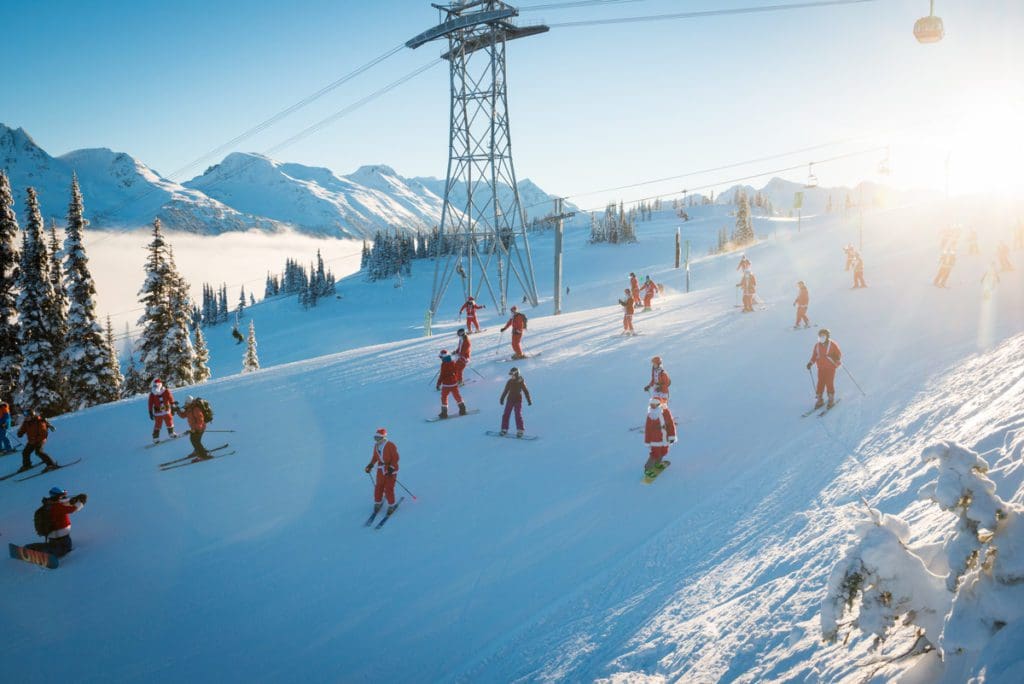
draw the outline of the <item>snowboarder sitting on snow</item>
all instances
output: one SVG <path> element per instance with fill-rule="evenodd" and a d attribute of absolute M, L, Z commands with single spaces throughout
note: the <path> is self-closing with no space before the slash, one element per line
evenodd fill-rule
<path fill-rule="evenodd" d="M 532 405 L 532 399 L 524 379 L 520 374 L 517 367 L 512 367 L 509 372 L 510 379 L 508 380 L 499 400 L 499 404 L 505 406 L 502 419 L 500 435 L 507 435 L 511 415 L 514 410 L 517 430 L 517 437 L 522 437 L 524 433 L 524 423 L 522 415 L 522 400 L 525 395 L 528 405 Z"/>
<path fill-rule="evenodd" d="M 7 453 L 14 451 L 8 437 L 7 432 L 12 423 L 10 408 L 7 402 L 0 402 L 0 452 Z"/>
<path fill-rule="evenodd" d="M 812 365 L 817 364 L 818 376 L 816 391 L 816 400 L 815 409 L 824 406 L 823 393 L 827 388 L 828 396 L 827 408 L 831 408 L 835 403 L 834 377 L 837 369 L 841 364 L 842 353 L 838 345 L 830 339 L 830 331 L 823 327 L 819 332 L 818 342 L 814 346 L 810 360 L 806 366 L 809 371 Z"/>
<path fill-rule="evenodd" d="M 187 420 L 189 427 L 189 436 L 195 457 L 203 459 L 210 458 L 210 454 L 204 447 L 201 442 L 206 426 L 206 417 L 202 405 L 203 400 L 189 396 L 183 408 L 175 404 L 177 415 Z"/>
<path fill-rule="evenodd" d="M 155 378 L 148 399 L 148 410 L 150 419 L 154 421 L 152 436 L 154 444 L 159 441 L 159 433 L 161 425 L 166 425 L 168 437 L 173 438 L 179 437 L 174 429 L 173 410 L 174 398 L 169 389 L 165 387 L 160 378 Z"/>
<path fill-rule="evenodd" d="M 373 454 L 370 462 L 365 468 L 365 473 L 370 473 L 375 465 L 377 469 L 374 494 L 374 514 L 378 513 L 382 506 L 385 495 L 389 505 L 387 514 L 391 514 L 395 507 L 395 496 L 394 492 L 399 466 L 399 454 L 396 445 L 387 439 L 387 428 L 379 428 L 374 435 L 374 441 Z"/>
<path fill-rule="evenodd" d="M 624 289 L 625 299 L 619 299 L 618 302 L 624 309 L 623 326 L 623 335 L 634 335 L 636 334 L 632 324 L 632 320 L 635 309 L 635 303 L 629 288 Z"/>
<path fill-rule="evenodd" d="M 467 410 L 460 394 L 458 386 L 461 378 L 461 370 L 446 350 L 441 350 L 439 357 L 442 361 L 435 389 L 441 390 L 441 410 L 438 417 L 442 419 L 448 419 L 448 399 L 449 393 L 457 401 L 459 409 L 459 415 L 466 415 Z"/>
<path fill-rule="evenodd" d="M 796 321 L 793 327 L 795 329 L 799 328 L 802 320 L 804 329 L 811 326 L 807 315 L 807 311 L 809 304 L 809 293 L 804 281 L 798 281 L 797 285 L 799 289 L 798 295 L 793 304 L 797 307 L 797 312 Z"/>
<path fill-rule="evenodd" d="M 650 449 L 649 456 L 644 468 L 645 476 L 653 478 L 662 467 L 660 462 L 667 455 L 670 445 L 676 443 L 676 430 L 674 420 L 667 406 L 653 396 L 650 400 L 645 425 L 645 443 Z"/>
<path fill-rule="evenodd" d="M 70 535 L 71 524 L 69 515 L 82 509 L 88 500 L 85 493 L 78 494 L 68 499 L 66 491 L 59 487 L 54 487 L 49 490 L 48 496 L 42 499 L 42 506 L 45 510 L 44 522 L 48 524 L 41 531 L 37 522 L 37 532 L 46 531 L 46 542 L 29 544 L 25 547 L 34 550 L 41 551 L 62 557 L 72 550 L 72 541 Z"/>
<path fill-rule="evenodd" d="M 501 333 L 510 327 L 512 328 L 511 339 L 511 344 L 513 351 L 512 359 L 524 359 L 525 355 L 522 350 L 521 345 L 523 334 L 527 326 L 526 318 L 524 314 L 519 313 L 516 306 L 510 307 L 511 316 L 507 323 L 501 329 Z"/>
<path fill-rule="evenodd" d="M 27 443 L 22 452 L 22 465 L 19 472 L 31 469 L 31 455 L 34 451 L 45 464 L 44 472 L 58 468 L 58 466 L 49 455 L 41 450 L 48 437 L 48 433 L 56 429 L 35 410 L 26 411 L 27 417 L 22 423 L 17 434 L 19 437 L 26 436 Z"/>
<path fill-rule="evenodd" d="M 232 336 L 236 341 L 236 345 L 241 344 L 244 340 L 244 338 L 236 325 L 232 330 Z"/>
<path fill-rule="evenodd" d="M 669 399 L 669 389 L 671 382 L 670 375 L 662 368 L 662 360 L 660 356 L 654 356 L 651 360 L 652 365 L 651 374 L 651 380 L 644 388 L 645 393 L 653 390 L 652 399 L 656 399 L 663 404 L 667 406 Z"/>

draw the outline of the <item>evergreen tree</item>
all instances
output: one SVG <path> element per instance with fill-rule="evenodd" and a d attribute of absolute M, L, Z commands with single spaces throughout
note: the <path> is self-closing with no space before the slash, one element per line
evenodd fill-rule
<path fill-rule="evenodd" d="M 36 409 L 49 417 L 62 411 L 63 405 L 60 389 L 60 378 L 55 367 L 56 353 L 53 347 L 50 329 L 54 295 L 49 275 L 49 263 L 43 232 L 43 222 L 35 191 L 31 186 L 27 191 L 26 213 L 28 220 L 24 237 L 18 279 L 17 307 L 20 319 L 19 344 L 23 357 L 23 364 L 20 371 L 17 403 L 26 408 Z"/>
<path fill-rule="evenodd" d="M 250 306 L 255 306 L 256 302 L 254 295 L 251 291 L 249 297 L 249 302 Z"/>
<path fill-rule="evenodd" d="M 104 353 L 106 356 L 108 371 L 108 378 L 106 383 L 108 392 L 105 394 L 104 401 L 114 401 L 122 397 L 124 386 L 124 378 L 121 372 L 120 365 L 116 349 L 111 319 L 108 315 L 106 323 L 106 329 L 104 343 Z"/>
<path fill-rule="evenodd" d="M 209 357 L 209 350 L 201 326 L 195 326 L 195 344 L 194 348 L 195 352 L 193 371 L 193 382 L 198 383 L 206 382 L 211 376 L 211 372 L 208 365 Z"/>
<path fill-rule="evenodd" d="M 17 321 L 15 274 L 20 257 L 16 244 L 19 228 L 13 206 L 14 202 L 8 178 L 4 171 L 0 169 L 0 400 L 12 401 L 12 396 L 18 381 L 22 357 L 19 345 L 19 325 Z"/>
<path fill-rule="evenodd" d="M 83 201 L 76 176 L 73 176 L 64 247 L 63 284 L 68 296 L 67 332 L 62 357 L 67 380 L 66 391 L 69 408 L 75 410 L 114 400 L 120 395 L 120 371 L 114 376 L 112 372 L 112 363 L 116 368 L 116 360 L 104 337 L 103 331 L 96 319 L 94 299 L 96 292 L 82 240 L 86 221 L 83 215 Z"/>
<path fill-rule="evenodd" d="M 246 352 L 243 361 L 242 372 L 245 373 L 257 370 L 260 368 L 257 352 L 257 346 L 254 323 L 251 319 L 250 321 L 247 342 Z"/>
<path fill-rule="evenodd" d="M 219 312 L 217 317 L 219 321 L 227 321 L 229 318 L 229 310 L 227 300 L 227 289 L 226 284 L 222 284 L 219 294 Z"/>
<path fill-rule="evenodd" d="M 239 299 L 236 311 L 236 319 L 240 319 L 244 314 L 246 303 L 244 285 L 241 287 Z"/>
<path fill-rule="evenodd" d="M 754 236 L 750 211 L 749 201 L 745 192 L 739 192 L 735 229 L 733 235 L 733 242 L 740 246 L 748 244 L 754 241 Z"/>
<path fill-rule="evenodd" d="M 169 303 L 168 310 L 171 315 L 171 325 L 165 340 L 169 370 L 164 372 L 163 377 L 165 383 L 173 383 L 178 386 L 192 384 L 195 352 L 190 336 L 191 318 L 191 301 L 188 284 L 177 270 L 172 248 L 168 247 L 168 257 L 165 274 Z"/>

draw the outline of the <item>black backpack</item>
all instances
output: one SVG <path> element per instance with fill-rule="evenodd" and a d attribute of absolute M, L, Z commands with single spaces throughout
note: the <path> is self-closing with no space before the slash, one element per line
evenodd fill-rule
<path fill-rule="evenodd" d="M 525 330 L 527 329 L 528 318 L 525 314 L 521 312 L 517 312 L 516 315 L 520 317 L 521 317 L 524 331 Z"/>
<path fill-rule="evenodd" d="M 50 502 L 44 499 L 42 505 L 34 512 L 34 525 L 37 534 L 42 537 L 47 537 L 53 530 L 52 523 L 52 519 L 49 508 Z"/>
<path fill-rule="evenodd" d="M 201 398 L 197 398 L 193 401 L 200 409 L 202 411 L 205 423 L 211 423 L 214 417 L 212 409 L 207 401 Z"/>

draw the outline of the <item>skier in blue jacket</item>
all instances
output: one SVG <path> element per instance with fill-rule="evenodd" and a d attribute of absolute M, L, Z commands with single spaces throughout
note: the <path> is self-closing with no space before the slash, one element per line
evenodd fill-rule
<path fill-rule="evenodd" d="M 13 449 L 7 434 L 7 430 L 12 426 L 12 419 L 9 406 L 7 402 L 0 402 L 0 452 L 11 452 Z"/>

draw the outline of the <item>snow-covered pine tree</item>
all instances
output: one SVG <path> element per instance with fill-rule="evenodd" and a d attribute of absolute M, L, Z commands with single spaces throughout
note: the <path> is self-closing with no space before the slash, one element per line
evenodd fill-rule
<path fill-rule="evenodd" d="M 274 295 L 274 284 L 270 273 L 268 270 L 265 285 L 265 289 L 264 298 L 266 299 Z"/>
<path fill-rule="evenodd" d="M 361 260 L 360 265 L 360 270 L 365 271 L 369 264 L 370 257 L 371 253 L 369 245 L 365 237 L 362 242 Z"/>
<path fill-rule="evenodd" d="M 219 320 L 226 321 L 229 319 L 230 315 L 228 304 L 227 291 L 226 283 L 222 283 L 219 295 Z"/>
<path fill-rule="evenodd" d="M 242 285 L 240 290 L 240 294 L 239 299 L 236 310 L 237 317 L 239 318 L 243 317 L 246 305 L 246 299 L 245 294 L 244 285 Z"/>
<path fill-rule="evenodd" d="M 68 298 L 63 284 L 62 247 L 58 238 L 56 220 L 51 218 L 49 229 L 48 243 L 46 247 L 47 258 L 49 262 L 47 276 L 50 281 L 53 294 L 47 315 L 52 322 L 50 329 L 51 343 L 56 356 L 55 367 L 60 379 L 58 389 L 61 394 L 63 412 L 70 410 L 70 398 L 67 385 L 67 370 L 64 354 L 67 342 L 68 326 Z"/>
<path fill-rule="evenodd" d="M 120 365 L 116 349 L 111 319 L 108 314 L 106 322 L 106 327 L 104 341 L 104 351 L 108 368 L 109 378 L 107 382 L 108 393 L 103 401 L 114 401 L 121 398 L 123 392 L 124 378 L 121 372 Z"/>
<path fill-rule="evenodd" d="M 168 291 L 169 284 L 166 279 L 168 248 L 163 236 L 160 220 L 156 219 L 153 224 L 152 234 L 153 238 L 148 247 L 148 255 L 144 269 L 146 277 L 139 295 L 145 311 L 138 321 L 143 330 L 138 343 L 138 349 L 144 377 L 151 379 L 164 376 L 168 367 L 165 342 L 173 321 L 169 308 L 170 302 Z M 164 381 L 175 385 L 168 378 Z"/>
<path fill-rule="evenodd" d="M 13 207 L 14 201 L 6 172 L 0 169 L 0 399 L 10 402 L 19 377 L 22 356 L 19 345 L 19 325 L 17 321 L 16 293 L 14 276 L 20 256 L 16 241 L 20 230 Z"/>
<path fill-rule="evenodd" d="M 50 329 L 54 295 L 49 273 L 50 266 L 43 234 L 43 222 L 35 190 L 30 187 L 27 191 L 26 213 L 27 219 L 19 270 L 17 307 L 20 319 L 19 344 L 23 357 L 16 402 L 23 407 L 35 409 L 48 416 L 59 414 L 62 410 L 61 380 L 55 362 L 57 355 L 53 347 Z"/>
<path fill-rule="evenodd" d="M 246 351 L 243 360 L 242 372 L 245 373 L 254 371 L 260 368 L 257 352 L 257 346 L 254 322 L 250 319 L 247 341 Z"/>
<path fill-rule="evenodd" d="M 143 374 L 135 360 L 135 356 L 129 324 L 125 322 L 125 337 L 126 343 L 125 347 L 128 351 L 128 361 L 124 377 L 124 381 L 122 387 L 122 398 L 126 398 L 149 392 L 149 383 Z"/>
<path fill-rule="evenodd" d="M 166 268 L 167 292 L 169 299 L 169 311 L 172 318 L 171 325 L 166 338 L 167 360 L 169 368 L 163 375 L 164 382 L 177 386 L 193 383 L 193 370 L 195 362 L 195 351 L 190 337 L 191 319 L 191 301 L 188 284 L 177 270 L 172 249 L 169 245 Z"/>
<path fill-rule="evenodd" d="M 735 229 L 733 235 L 733 241 L 736 245 L 741 246 L 752 243 L 754 239 L 749 201 L 745 192 L 737 191 L 738 196 Z"/>
<path fill-rule="evenodd" d="M 197 326 L 194 328 L 195 334 L 193 377 L 193 382 L 198 383 L 204 382 L 211 377 L 211 372 L 208 365 L 209 357 L 209 352 L 205 337 L 202 331 L 202 326 Z"/>
<path fill-rule="evenodd" d="M 66 289 L 68 298 L 67 329 L 62 357 L 67 380 L 66 395 L 69 408 L 75 410 L 114 400 L 120 396 L 120 370 L 115 377 L 112 373 L 112 350 L 108 350 L 103 331 L 96 318 L 94 297 L 96 292 L 82 240 L 85 227 L 83 201 L 76 176 L 73 175 L 63 251 L 64 256 L 62 288 Z"/>
<path fill-rule="evenodd" d="M 251 291 L 249 294 L 249 305 L 253 307 L 256 303 L 256 301 L 254 295 Z"/>

